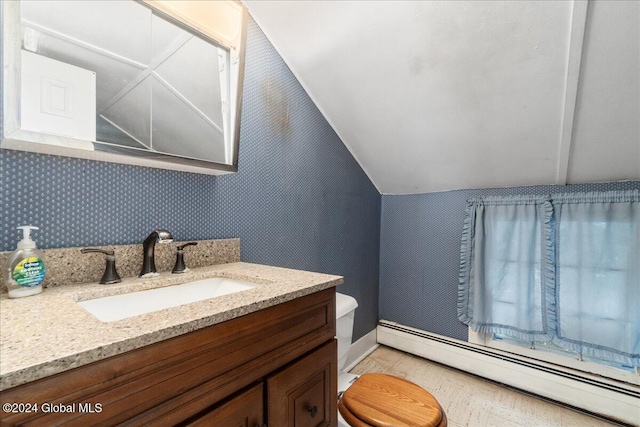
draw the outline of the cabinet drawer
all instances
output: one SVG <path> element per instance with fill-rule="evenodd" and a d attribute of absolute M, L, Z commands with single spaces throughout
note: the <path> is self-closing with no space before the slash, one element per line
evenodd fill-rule
<path fill-rule="evenodd" d="M 188 427 L 206 427 L 215 426 L 242 427 L 246 426 L 250 427 L 263 425 L 264 419 L 263 383 L 260 383 L 230 400 L 219 407 L 196 419 L 185 424 Z"/>
<path fill-rule="evenodd" d="M 268 409 L 268 425 L 273 426 L 306 427 L 337 426 L 337 341 L 333 340 L 271 377 L 267 379 Z"/>

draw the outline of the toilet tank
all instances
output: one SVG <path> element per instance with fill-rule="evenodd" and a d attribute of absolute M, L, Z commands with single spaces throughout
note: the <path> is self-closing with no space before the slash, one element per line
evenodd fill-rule
<path fill-rule="evenodd" d="M 338 342 L 338 371 L 341 371 L 344 367 L 352 340 L 355 311 L 358 305 L 356 299 L 350 296 L 338 293 L 336 293 L 336 331 Z"/>

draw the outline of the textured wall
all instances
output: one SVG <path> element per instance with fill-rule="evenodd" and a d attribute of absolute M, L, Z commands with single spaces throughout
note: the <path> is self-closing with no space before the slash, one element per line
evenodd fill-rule
<path fill-rule="evenodd" d="M 338 291 L 354 296 L 361 303 L 356 315 L 356 339 L 374 328 L 378 318 L 379 235 L 381 196 L 317 109 L 253 20 L 249 25 L 238 174 L 217 177 L 13 151 L 0 151 L 1 250 L 13 250 L 19 235 L 14 226 L 31 223 L 42 228 L 33 235 L 41 248 L 140 243 L 153 228 L 168 228 L 177 240 L 241 237 L 241 258 L 245 261 L 344 275 L 345 282 Z"/>
<path fill-rule="evenodd" d="M 467 326 L 457 320 L 457 300 L 460 246 L 466 202 L 469 197 L 514 195 L 519 194 L 544 194 L 566 192 L 640 189 L 640 181 L 628 182 L 574 185 L 564 186 L 541 186 L 452 191 L 415 195 L 394 196 L 386 195 L 382 197 L 380 276 L 380 318 L 462 340 L 467 340 Z"/>

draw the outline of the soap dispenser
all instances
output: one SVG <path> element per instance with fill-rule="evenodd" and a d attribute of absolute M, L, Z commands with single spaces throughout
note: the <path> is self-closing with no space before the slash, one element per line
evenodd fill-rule
<path fill-rule="evenodd" d="M 9 298 L 18 298 L 37 294 L 42 292 L 42 285 L 45 275 L 45 266 L 40 251 L 37 249 L 36 244 L 30 237 L 31 230 L 38 230 L 38 227 L 30 226 L 21 226 L 16 228 L 23 230 L 23 239 L 18 242 L 17 247 L 9 259 L 7 271 L 8 275 L 8 294 Z"/>

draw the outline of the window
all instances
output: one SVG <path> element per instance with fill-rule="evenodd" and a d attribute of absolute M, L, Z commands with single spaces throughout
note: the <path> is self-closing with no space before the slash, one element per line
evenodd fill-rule
<path fill-rule="evenodd" d="M 515 339 L 504 335 L 475 332 L 469 328 L 469 342 L 519 355 L 565 367 L 640 386 L 640 373 L 637 368 L 600 359 L 596 360 L 565 349 L 551 348 L 544 342 L 536 341 L 532 343 Z"/>
<path fill-rule="evenodd" d="M 479 339 L 486 345 L 496 346 L 500 342 L 559 355 L 614 366 L 621 369 L 636 370 L 640 364 L 640 191 L 581 193 L 558 195 L 471 199 L 468 206 L 462 243 L 458 317 L 474 331 L 483 334 Z"/>

